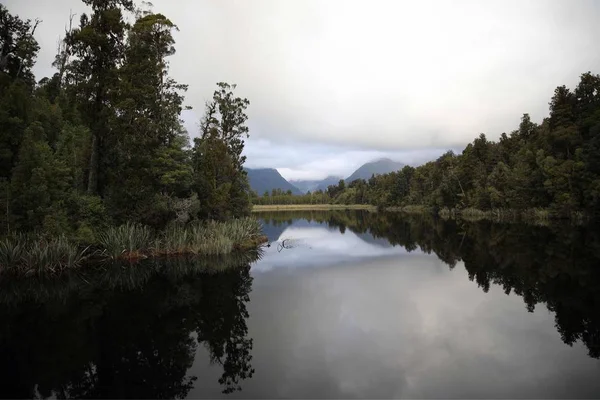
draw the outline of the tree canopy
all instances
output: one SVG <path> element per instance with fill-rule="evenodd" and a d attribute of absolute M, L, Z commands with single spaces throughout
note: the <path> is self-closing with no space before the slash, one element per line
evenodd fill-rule
<path fill-rule="evenodd" d="M 36 80 L 32 72 L 39 46 L 35 38 L 35 31 L 39 21 L 21 20 L 0 3 L 0 169 L 1 229 L 3 234 L 18 231 L 37 231 L 50 234 L 62 233 L 88 241 L 97 229 L 112 223 L 135 222 L 161 227 L 174 220 L 183 222 L 198 218 L 222 219 L 246 215 L 249 211 L 249 192 L 242 153 L 248 133 L 246 110 L 250 101 L 234 95 L 235 85 L 219 82 L 212 101 L 207 106 L 199 137 L 192 147 L 180 113 L 186 108 L 184 94 L 188 86 L 174 80 L 169 73 L 169 59 L 176 51 L 173 33 L 178 27 L 167 17 L 148 9 L 136 9 L 131 0 L 83 0 L 91 9 L 90 13 L 81 15 L 77 26 L 71 21 L 53 65 L 57 71 L 53 76 Z"/>

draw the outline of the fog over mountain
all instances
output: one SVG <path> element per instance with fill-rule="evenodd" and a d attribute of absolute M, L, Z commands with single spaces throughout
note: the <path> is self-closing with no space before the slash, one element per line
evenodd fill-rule
<path fill-rule="evenodd" d="M 364 179 L 366 180 L 370 178 L 374 175 L 379 175 L 395 171 L 400 170 L 405 164 L 385 158 L 377 160 L 364 164 L 354 172 L 347 178 L 345 179 L 346 183 L 350 183 L 355 180 L 360 179 Z"/>

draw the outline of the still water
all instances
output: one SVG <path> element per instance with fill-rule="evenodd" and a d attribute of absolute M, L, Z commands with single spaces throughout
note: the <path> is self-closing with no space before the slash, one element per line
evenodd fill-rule
<path fill-rule="evenodd" d="M 225 260 L 153 262 L 133 267 L 116 266 L 92 272 L 74 274 L 57 281 L 0 282 L 0 397 L 108 398 L 197 398 L 201 397 L 260 398 L 585 398 L 600 397 L 600 230 L 593 227 L 539 227 L 513 224 L 461 223 L 388 214 L 338 211 L 327 212 L 259 214 L 271 244 L 259 258 L 254 254 Z"/>

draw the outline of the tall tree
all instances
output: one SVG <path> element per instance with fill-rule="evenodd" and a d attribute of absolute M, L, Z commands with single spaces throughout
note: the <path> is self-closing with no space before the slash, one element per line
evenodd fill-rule
<path fill-rule="evenodd" d="M 163 220 L 169 216 L 157 217 L 155 206 L 162 204 L 155 196 L 160 195 L 182 195 L 192 173 L 187 158 L 187 134 L 180 119 L 184 99 L 181 93 L 187 89 L 186 85 L 179 84 L 169 77 L 167 58 L 175 53 L 173 33 L 177 28 L 165 15 L 145 12 L 139 15 L 128 36 L 124 62 L 119 71 L 119 87 L 115 101 L 116 117 L 114 125 L 119 134 L 111 136 L 110 145 L 112 158 L 107 170 L 107 197 L 115 214 L 120 220 L 129 219 L 148 221 Z"/>
<path fill-rule="evenodd" d="M 32 120 L 31 112 L 32 106 L 32 97 L 35 81 L 32 70 L 39 48 L 38 44 L 34 37 L 35 30 L 39 21 L 22 20 L 17 16 L 11 15 L 5 6 L 0 3 L 0 143 L 0 178 L 8 179 L 16 162 L 16 157 L 20 147 L 24 132 L 27 127 Z"/>
<path fill-rule="evenodd" d="M 92 194 L 103 194 L 106 177 L 105 169 L 109 163 L 111 150 L 107 147 L 115 132 L 111 131 L 110 120 L 115 117 L 111 101 L 115 95 L 118 84 L 118 68 L 122 63 L 124 55 L 124 40 L 128 26 L 123 17 L 123 11 L 133 11 L 133 0 L 82 0 L 92 8 L 92 15 L 82 14 L 78 28 L 69 33 L 65 39 L 74 58 L 67 69 L 68 80 L 72 85 L 72 94 L 79 107 L 85 122 L 90 128 L 92 134 L 87 187 L 87 191 Z"/>
<path fill-rule="evenodd" d="M 18 157 L 18 162 L 14 169 L 11 182 L 13 195 L 12 211 L 18 218 L 18 228 L 24 230 L 30 230 L 43 226 L 46 217 L 50 215 L 53 207 L 60 201 L 65 199 L 67 191 L 70 186 L 70 180 L 69 171 L 65 164 L 56 158 L 48 143 L 41 123 L 35 122 L 26 130 Z"/>
<path fill-rule="evenodd" d="M 204 117 L 201 123 L 201 136 L 195 139 L 194 152 L 194 188 L 198 195 L 201 204 L 201 208 L 199 213 L 201 217 L 220 219 L 248 215 L 250 206 L 248 193 L 249 189 L 246 171 L 242 168 L 246 158 L 242 153 L 249 130 L 246 124 L 247 117 L 246 110 L 249 104 L 248 99 L 236 97 L 233 92 L 237 86 L 219 82 L 218 89 L 214 92 L 212 101 L 207 103 Z"/>

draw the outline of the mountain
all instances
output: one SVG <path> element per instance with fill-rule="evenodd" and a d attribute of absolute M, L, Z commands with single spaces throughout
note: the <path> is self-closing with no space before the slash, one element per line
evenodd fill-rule
<path fill-rule="evenodd" d="M 309 191 L 313 192 L 320 189 L 322 190 L 326 190 L 328 185 L 337 184 L 342 177 L 329 176 L 322 180 L 290 180 L 290 182 L 304 193 Z"/>
<path fill-rule="evenodd" d="M 294 195 L 302 195 L 309 191 L 313 192 L 317 190 L 321 190 L 326 191 L 329 185 L 337 185 L 341 177 L 329 176 L 322 180 L 292 180 L 288 182 L 276 169 L 270 168 L 254 169 L 246 168 L 251 189 L 261 196 L 267 191 L 271 194 L 272 189 L 280 189 L 285 192 L 290 189 Z M 403 168 L 405 164 L 385 158 L 364 164 L 345 180 L 347 184 L 357 179 L 363 179 L 368 180 L 373 174 L 377 175 L 399 170 Z"/>
<path fill-rule="evenodd" d="M 391 160 L 386 158 L 383 158 L 378 160 L 364 164 L 360 167 L 351 175 L 345 180 L 346 184 L 350 183 L 355 180 L 359 179 L 363 179 L 368 180 L 373 174 L 378 175 L 387 173 L 397 171 L 403 168 L 405 164 Z"/>
<path fill-rule="evenodd" d="M 342 177 L 334 176 L 329 176 L 327 177 L 321 181 L 315 190 L 321 190 L 326 191 L 328 186 L 331 185 L 337 185 L 341 179 L 344 179 Z"/>
<path fill-rule="evenodd" d="M 273 189 L 280 189 L 285 192 L 290 189 L 294 195 L 300 195 L 304 193 L 282 177 L 276 169 L 269 168 L 257 169 L 244 168 L 246 169 L 248 175 L 248 179 L 251 189 L 255 191 L 259 196 L 263 195 L 265 191 L 269 191 L 270 194 Z"/>

